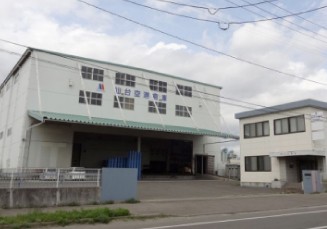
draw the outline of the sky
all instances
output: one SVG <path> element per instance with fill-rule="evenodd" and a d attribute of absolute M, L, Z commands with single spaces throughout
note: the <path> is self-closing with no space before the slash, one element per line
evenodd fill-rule
<path fill-rule="evenodd" d="M 222 131 L 238 134 L 238 121 L 234 117 L 234 113 L 310 98 L 327 102 L 327 8 L 308 13 L 281 19 L 253 22 L 259 20 L 292 14 L 326 6 L 327 0 L 318 1 L 274 0 L 253 6 L 244 6 L 253 3 L 263 2 L 263 0 L 170 0 L 179 3 L 200 6 L 202 8 L 182 6 L 159 0 L 83 0 L 107 11 L 100 10 L 77 0 L 58 1 L 54 0 L 2 0 L 0 10 L 0 81 L 4 80 L 20 56 L 26 49 L 9 43 L 2 40 L 18 43 L 26 46 L 50 50 L 144 68 L 224 87 L 221 92 L 221 115 Z M 157 11 L 160 10 L 195 18 L 191 19 Z M 240 5 L 244 7 L 229 9 L 220 8 Z M 149 6 L 144 7 L 136 4 Z M 219 9 L 215 14 L 215 9 Z"/>

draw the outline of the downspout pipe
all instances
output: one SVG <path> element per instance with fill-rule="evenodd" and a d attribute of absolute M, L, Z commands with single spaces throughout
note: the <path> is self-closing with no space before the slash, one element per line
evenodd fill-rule
<path fill-rule="evenodd" d="M 25 160 L 23 160 L 23 167 L 27 167 L 30 151 L 31 139 L 32 133 L 32 129 L 39 126 L 43 125 L 45 122 L 44 118 L 41 122 L 35 124 L 30 126 L 27 129 L 26 127 L 25 134 L 25 142 L 27 137 L 29 131 L 30 131 L 29 136 L 28 143 L 27 141 L 28 146 L 26 147 L 27 149 Z"/>

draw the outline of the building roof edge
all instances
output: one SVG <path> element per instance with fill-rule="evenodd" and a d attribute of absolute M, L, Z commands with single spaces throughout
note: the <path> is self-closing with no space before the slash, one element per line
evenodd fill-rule
<path fill-rule="evenodd" d="M 118 67 L 122 67 L 136 70 L 151 73 L 158 74 L 172 78 L 180 80 L 188 81 L 189 82 L 199 84 L 216 88 L 221 89 L 223 88 L 220 86 L 206 83 L 188 79 L 177 76 L 172 75 L 154 71 L 152 70 L 145 69 L 127 65 L 119 64 L 107 61 L 100 60 L 88 58 L 80 56 L 62 53 L 53 51 L 35 48 L 29 47 L 30 50 L 42 52 L 58 56 L 65 56 L 70 57 L 76 59 L 80 59 L 93 62 L 97 62 L 97 63 L 113 65 Z"/>
<path fill-rule="evenodd" d="M 320 101 L 312 99 L 304 99 L 306 100 L 302 100 L 283 104 L 278 105 L 255 110 L 236 113 L 235 116 L 236 119 L 241 119 L 259 116 L 269 114 L 292 110 L 301 108 L 306 107 L 312 107 L 327 110 L 327 103 L 325 102 Z"/>

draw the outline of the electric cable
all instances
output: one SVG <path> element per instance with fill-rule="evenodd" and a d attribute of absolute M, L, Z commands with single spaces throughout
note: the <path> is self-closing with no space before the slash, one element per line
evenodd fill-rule
<path fill-rule="evenodd" d="M 257 20 L 251 20 L 240 22 L 229 22 L 229 24 L 241 24 L 256 23 L 261 22 L 274 20 L 287 18 L 288 17 L 298 16 L 304 14 L 316 11 L 326 8 L 327 8 L 327 5 L 326 5 L 324 6 L 323 6 L 311 9 L 304 11 L 299 12 L 286 15 L 281 16 L 277 16 L 270 18 L 261 19 Z M 266 12 L 268 12 L 273 15 L 272 13 L 261 8 L 257 6 L 253 6 L 255 7 L 262 10 Z M 249 2 L 244 0 L 243 0 L 245 2 Z"/>
<path fill-rule="evenodd" d="M 323 26 L 324 25 L 318 24 L 318 23 L 311 20 L 305 18 L 299 15 L 296 17 L 300 18 L 305 21 L 310 23 L 311 24 L 321 28 L 327 30 L 327 27 Z M 282 7 L 278 5 L 271 2 L 267 2 L 270 4 L 286 12 L 291 14 L 293 13 L 295 13 Z"/>
<path fill-rule="evenodd" d="M 309 29 L 304 27 L 305 26 L 299 25 L 297 24 L 292 21 L 285 19 L 287 17 L 281 17 L 275 14 L 270 11 L 264 9 L 258 6 L 253 6 L 256 8 L 262 11 L 271 15 L 276 16 L 273 18 L 268 18 L 259 20 L 255 20 L 246 22 L 247 23 L 254 23 L 271 20 L 281 19 L 293 25 L 311 33 L 318 36 L 322 37 L 327 38 L 327 37 L 321 34 L 319 34 Z M 306 11 L 302 11 L 305 13 L 311 12 L 322 9 L 327 8 L 327 5 L 320 7 Z M 312 38 L 322 42 L 327 43 L 327 41 L 325 40 L 318 39 L 314 36 L 310 35 L 307 34 L 306 36 L 310 36 Z M 298 17 L 298 16 L 302 14 L 295 13 L 291 14 L 290 15 Z M 242 0 L 243 2 L 248 3 L 250 3 L 246 0 Z M 306 33 L 301 32 L 301 34 L 305 34 Z"/>
<path fill-rule="evenodd" d="M 262 19 L 258 20 L 254 20 L 235 22 L 231 21 L 229 22 L 225 21 L 221 21 L 206 19 L 197 18 L 192 16 L 180 14 L 173 12 L 156 8 L 130 0 L 121 0 L 138 6 L 139 6 L 153 10 L 164 13 L 176 16 L 194 20 L 218 24 L 219 27 L 223 30 L 227 30 L 230 26 L 231 25 L 238 25 L 268 21 L 280 19 L 284 19 L 288 17 L 298 16 L 299 15 L 307 13 L 312 12 L 326 8 L 327 8 L 327 5 L 325 6 L 320 7 L 300 12 L 281 16 L 277 16 L 273 14 L 276 17 Z M 303 29 L 314 33 L 314 32 L 302 26 L 296 24 L 287 20 L 290 23 L 302 28 Z M 247 1 L 244 1 L 250 5 L 251 5 L 251 3 Z M 253 6 L 259 9 L 262 9 L 254 5 Z"/>
<path fill-rule="evenodd" d="M 299 115 L 300 113 L 285 111 L 270 107 L 254 103 L 244 101 L 239 99 L 231 98 L 223 96 L 205 92 L 197 90 L 193 90 L 193 91 L 221 99 L 229 100 L 233 102 L 248 104 L 246 105 L 239 104 L 208 98 L 204 98 L 200 96 L 193 95 L 191 96 L 199 99 L 203 99 L 214 102 L 217 102 L 228 105 L 252 110 L 254 109 L 258 109 L 257 106 L 269 112 L 282 112 L 284 116 L 295 115 Z M 77 57 L 71 57 L 71 56 L 58 53 L 52 53 L 50 54 L 73 61 L 77 61 L 90 66 L 96 67 L 110 71 L 114 73 L 118 73 L 119 71 L 106 67 L 101 66 L 97 64 L 86 62 L 82 60 Z M 62 68 L 66 68 L 78 72 L 82 71 L 79 68 L 64 64 L 55 62 L 40 58 L 32 57 L 34 56 L 29 56 L 29 58 L 48 64 L 54 65 Z M 22 55 L 13 51 L 6 50 L 1 48 L 0 51 L 8 53 L 13 55 L 17 55 L 22 56 Z M 148 87 L 148 84 L 138 82 L 134 82 L 137 84 L 143 86 Z M 176 90 L 171 90 L 167 89 L 167 93 L 176 94 Z M 104 76 L 112 81 L 114 78 L 109 75 Z M 143 76 L 133 75 L 137 78 L 144 80 Z M 4 86 L 5 85 L 0 85 L 0 91 Z M 175 87 L 175 85 L 167 83 L 170 86 Z M 64 94 L 53 91 L 52 91 L 53 93 Z M 310 117 L 310 114 L 304 114 L 306 115 Z"/>
<path fill-rule="evenodd" d="M 313 39 L 321 42 L 325 44 L 327 44 L 327 41 L 319 39 L 314 36 L 312 36 L 308 34 L 293 28 L 287 25 L 280 23 L 277 21 L 272 21 L 275 23 L 281 26 L 289 29 L 290 30 L 302 35 Z M 242 8 L 245 10 L 255 15 L 257 15 L 261 17 L 266 18 L 265 16 L 259 13 L 258 13 L 246 8 Z M 231 0 L 224 0 L 226 1 L 233 4 L 237 5 L 239 5 L 235 3 Z M 319 35 L 318 33 L 317 35 Z"/>
<path fill-rule="evenodd" d="M 248 4 L 239 6 L 218 7 L 210 7 L 198 5 L 194 5 L 190 4 L 182 3 L 166 0 L 154 0 L 157 1 L 172 4 L 180 6 L 193 8 L 198 9 L 203 9 L 208 10 L 209 13 L 213 15 L 217 13 L 218 11 L 223 10 L 233 9 L 240 8 L 257 5 L 263 4 L 265 3 L 277 1 L 278 0 L 273 0 L 263 1 L 255 3 Z"/>
<path fill-rule="evenodd" d="M 219 25 L 224 24 L 228 23 L 226 22 L 213 20 L 207 19 L 196 18 L 196 17 L 185 15 L 172 12 L 165 10 L 160 9 L 146 5 L 129 0 L 121 0 L 132 4 L 146 8 L 160 12 L 172 15 L 189 19 L 205 22 L 214 23 Z"/>
<path fill-rule="evenodd" d="M 310 82 L 316 84 L 327 86 L 327 83 L 317 82 L 319 81 L 309 79 L 293 74 L 289 73 L 267 66 L 248 60 L 240 58 L 224 52 L 206 46 L 187 39 L 181 37 L 177 35 L 172 34 L 151 26 L 145 24 L 129 18 L 113 12 L 92 4 L 82 0 L 76 0 L 78 1 L 89 6 L 99 10 L 115 16 L 143 27 L 144 27 L 162 34 L 176 39 L 192 45 L 206 50 L 215 53 L 225 56 L 238 61 L 264 69 L 278 73 L 278 74 L 299 79 Z"/>

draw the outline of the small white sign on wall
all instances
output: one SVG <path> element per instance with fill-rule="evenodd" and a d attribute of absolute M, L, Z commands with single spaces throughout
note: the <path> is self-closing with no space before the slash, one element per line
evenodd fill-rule
<path fill-rule="evenodd" d="M 313 141 L 318 140 L 324 140 L 325 138 L 325 136 L 323 135 L 325 135 L 323 131 L 319 131 L 315 132 L 312 132 L 312 140 L 315 140 Z"/>
<path fill-rule="evenodd" d="M 311 113 L 311 122 L 319 121 L 323 121 L 326 120 L 326 116 L 324 116 L 324 112 L 322 111 L 318 111 Z"/>
<path fill-rule="evenodd" d="M 311 127 L 312 131 L 323 130 L 324 128 L 324 122 L 322 121 L 315 121 L 314 123 L 313 121 Z"/>

